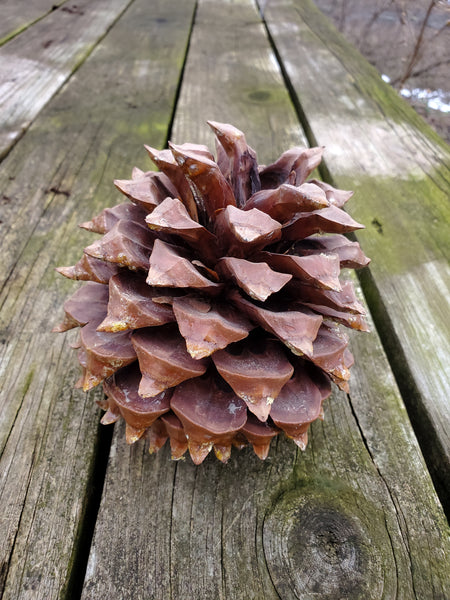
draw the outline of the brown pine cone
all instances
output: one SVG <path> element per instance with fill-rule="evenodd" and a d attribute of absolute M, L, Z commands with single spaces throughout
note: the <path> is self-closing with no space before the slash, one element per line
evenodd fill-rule
<path fill-rule="evenodd" d="M 251 443 L 260 459 L 267 456 L 272 438 L 282 431 L 302 449 L 306 447 L 308 426 L 323 415 L 322 402 L 331 394 L 331 381 L 347 392 L 353 357 L 347 348 L 348 338 L 338 324 L 367 332 L 363 308 L 356 298 L 352 283 L 339 281 L 340 268 L 359 268 L 369 264 L 358 244 L 341 235 L 362 227 L 341 209 L 352 193 L 336 189 L 318 180 L 306 180 L 321 161 L 323 148 L 291 148 L 270 166 L 258 166 L 255 152 L 247 145 L 244 134 L 231 125 L 209 122 L 217 137 L 217 161 L 205 146 L 192 144 L 170 145 L 170 149 L 160 151 L 146 147 L 159 172 L 143 172 L 135 167 L 131 180 L 114 181 L 116 186 L 130 201 L 106 210 L 81 227 L 104 235 L 87 247 L 77 265 L 57 269 L 66 277 L 88 281 L 64 304 L 65 320 L 55 331 L 81 327 L 77 354 L 84 373 L 78 384 L 86 391 L 102 383 L 106 395 L 104 425 L 125 418 L 127 443 L 134 443 L 146 433 L 153 453 L 170 438 L 173 459 L 180 459 L 188 449 L 194 463 L 201 464 L 212 448 L 220 461 L 227 462 L 233 445 L 239 448 Z"/>

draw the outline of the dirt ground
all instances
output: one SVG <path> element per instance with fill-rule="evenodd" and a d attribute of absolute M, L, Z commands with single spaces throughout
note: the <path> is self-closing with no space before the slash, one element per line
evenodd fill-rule
<path fill-rule="evenodd" d="M 383 78 L 394 86 L 436 130 L 450 144 L 450 0 L 435 0 L 416 53 L 416 59 L 411 62 L 431 0 L 314 0 L 317 6 L 333 21 L 335 25 L 379 71 Z"/>

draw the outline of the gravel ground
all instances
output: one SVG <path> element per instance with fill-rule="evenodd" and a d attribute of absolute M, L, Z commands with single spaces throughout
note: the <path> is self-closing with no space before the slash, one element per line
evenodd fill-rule
<path fill-rule="evenodd" d="M 385 80 L 390 82 L 436 130 L 450 144 L 450 0 L 435 0 L 434 4 L 425 27 L 416 60 L 408 76 L 408 68 L 427 13 L 431 0 L 314 0 L 317 6 L 333 21 L 335 25 L 379 71 Z"/>

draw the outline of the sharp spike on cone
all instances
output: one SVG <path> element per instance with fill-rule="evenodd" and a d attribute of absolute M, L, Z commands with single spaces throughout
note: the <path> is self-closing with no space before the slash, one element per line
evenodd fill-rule
<path fill-rule="evenodd" d="M 168 434 L 164 425 L 160 419 L 157 419 L 149 428 L 147 431 L 147 435 L 149 440 L 149 453 L 152 454 L 157 452 L 163 447 L 165 443 L 168 438 Z"/>
<path fill-rule="evenodd" d="M 248 446 L 248 441 L 244 438 L 240 432 L 238 432 L 238 433 L 232 441 L 232 446 L 233 446 L 239 450 L 241 450 Z"/>
<path fill-rule="evenodd" d="M 132 179 L 138 179 L 144 176 L 144 171 L 143 171 L 139 168 L 135 166 L 132 170 Z"/>
<path fill-rule="evenodd" d="M 297 446 L 303 451 L 305 451 L 308 443 L 308 434 L 309 433 L 305 432 L 292 437 L 292 438 Z"/>
<path fill-rule="evenodd" d="M 189 452 L 193 462 L 197 465 L 201 464 L 205 459 L 211 450 L 213 446 L 213 442 L 204 442 L 200 443 L 189 440 L 188 445 Z"/>
<path fill-rule="evenodd" d="M 144 434 L 146 430 L 144 429 L 137 429 L 126 423 L 126 442 L 131 445 L 138 441 Z"/>
<path fill-rule="evenodd" d="M 188 445 L 187 440 L 185 443 L 173 438 L 170 438 L 171 456 L 172 460 L 179 460 L 183 458 L 185 453 L 188 449 Z"/>
<path fill-rule="evenodd" d="M 88 231 L 92 231 L 95 232 L 95 226 L 92 220 L 91 221 L 87 221 L 79 224 L 79 227 Z"/>
<path fill-rule="evenodd" d="M 100 422 L 104 425 L 108 425 L 112 424 L 116 422 L 120 419 L 120 413 L 116 412 L 114 412 L 110 409 L 108 409 L 106 413 L 103 416 Z"/>
<path fill-rule="evenodd" d="M 104 377 L 95 374 L 87 370 L 86 371 L 83 380 L 82 388 L 84 392 L 88 392 L 89 391 L 98 385 L 103 381 Z"/>
<path fill-rule="evenodd" d="M 96 403 L 102 410 L 107 411 L 109 407 L 109 403 L 107 398 L 96 399 Z"/>
<path fill-rule="evenodd" d="M 83 388 L 84 374 L 84 372 L 82 375 L 77 381 L 74 386 L 76 390 L 77 389 L 81 389 Z"/>
<path fill-rule="evenodd" d="M 246 402 L 248 409 L 262 422 L 266 422 L 269 416 L 270 412 L 273 402 L 273 398 L 266 398 L 268 399 L 263 398 L 261 401 L 251 402 Z"/>
<path fill-rule="evenodd" d="M 158 437 L 153 437 L 153 435 L 150 439 L 148 451 L 149 451 L 149 454 L 154 454 L 158 452 L 164 445 L 166 441 L 168 436 Z"/>
<path fill-rule="evenodd" d="M 217 458 L 223 463 L 227 463 L 231 456 L 231 445 L 219 445 L 215 444 L 214 447 L 214 451 Z"/>
<path fill-rule="evenodd" d="M 255 453 L 261 460 L 265 460 L 267 457 L 270 449 L 270 445 L 271 441 L 270 441 L 265 444 L 252 444 L 253 449 Z"/>
<path fill-rule="evenodd" d="M 55 270 L 60 274 L 67 278 L 72 279 L 75 277 L 75 267 L 73 266 L 69 266 L 67 267 L 57 267 Z"/>

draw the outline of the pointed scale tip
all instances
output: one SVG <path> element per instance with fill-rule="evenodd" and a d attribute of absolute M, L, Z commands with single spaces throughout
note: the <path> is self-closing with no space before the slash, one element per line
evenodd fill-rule
<path fill-rule="evenodd" d="M 189 452 L 194 464 L 198 465 L 202 463 L 205 459 L 211 450 L 213 446 L 212 442 L 199 443 L 189 440 L 188 446 Z"/>
<path fill-rule="evenodd" d="M 193 174 L 197 174 L 199 169 L 203 163 L 207 161 L 211 166 L 216 166 L 214 162 L 210 158 L 206 156 L 195 147 L 190 147 L 186 144 L 180 145 L 169 142 L 169 148 L 177 164 L 181 167 L 188 161 L 194 161 L 195 165 L 194 167 L 190 166 L 190 172 Z"/>
<path fill-rule="evenodd" d="M 184 154 L 179 146 L 169 142 L 169 147 L 176 162 L 180 167 L 184 164 L 185 160 Z"/>
<path fill-rule="evenodd" d="M 178 440 L 173 437 L 170 438 L 171 454 L 171 460 L 177 460 L 184 459 L 184 455 L 188 448 L 188 443 L 183 441 Z"/>
<path fill-rule="evenodd" d="M 227 463 L 231 456 L 231 444 L 226 446 L 224 445 L 214 445 L 214 451 L 217 458 L 219 460 L 223 463 Z"/>
<path fill-rule="evenodd" d="M 99 376 L 89 372 L 86 372 L 86 373 L 83 380 L 82 388 L 83 392 L 87 392 L 89 391 L 98 385 L 103 381 L 104 377 Z"/>
<path fill-rule="evenodd" d="M 226 138 L 224 139 L 228 142 L 236 141 L 245 137 L 243 132 L 238 129 L 230 124 L 222 123 L 214 121 L 207 121 L 207 123 L 219 139 Z"/>
<path fill-rule="evenodd" d="M 141 169 L 136 166 L 132 168 L 132 179 L 138 179 L 144 176 L 146 174 Z"/>
<path fill-rule="evenodd" d="M 126 195 L 127 185 L 130 182 L 127 180 L 114 179 L 113 182 L 114 186 L 121 192 Z"/>
<path fill-rule="evenodd" d="M 160 151 L 159 150 L 152 147 L 144 144 L 144 147 L 151 159 L 157 167 L 160 161 L 158 156 Z"/>
<path fill-rule="evenodd" d="M 273 402 L 272 398 L 263 399 L 258 402 L 249 402 L 251 401 L 246 402 L 248 409 L 257 417 L 260 422 L 266 422 L 269 416 Z"/>
<path fill-rule="evenodd" d="M 262 445 L 252 444 L 253 449 L 255 453 L 261 460 L 265 460 L 267 457 L 270 449 L 270 445 L 271 441 L 267 443 Z"/>
<path fill-rule="evenodd" d="M 94 224 L 93 221 L 87 221 L 79 224 L 78 227 L 88 231 L 96 232 L 96 229 Z"/>
<path fill-rule="evenodd" d="M 131 445 L 138 441 L 143 435 L 144 434 L 146 430 L 144 429 L 137 429 L 126 423 L 126 442 Z"/>
<path fill-rule="evenodd" d="M 75 277 L 75 267 L 73 266 L 68 266 L 66 267 L 56 267 L 55 270 L 60 274 L 69 279 L 74 279 Z"/>
<path fill-rule="evenodd" d="M 77 350 L 81 348 L 81 343 L 79 335 L 78 335 L 77 339 L 73 342 L 69 343 L 69 347 L 73 349 L 77 349 Z"/>
<path fill-rule="evenodd" d="M 95 401 L 98 406 L 104 411 L 107 411 L 109 406 L 108 399 L 104 397 L 103 398 L 97 399 Z"/>
<path fill-rule="evenodd" d="M 159 451 L 163 447 L 169 436 L 163 423 L 158 419 L 149 427 L 147 431 L 147 435 L 149 440 L 149 446 L 148 450 L 149 454 L 153 454 Z"/>
<path fill-rule="evenodd" d="M 106 413 L 103 416 L 100 422 L 103 425 L 108 425 L 112 424 L 116 422 L 120 419 L 120 414 L 114 412 L 109 409 L 108 409 Z"/>
<path fill-rule="evenodd" d="M 149 443 L 149 447 L 148 450 L 149 454 L 156 454 L 161 448 L 164 444 L 166 440 L 161 444 L 158 442 L 153 440 Z"/>
<path fill-rule="evenodd" d="M 305 432 L 292 437 L 293 440 L 298 447 L 303 451 L 305 451 L 308 443 L 308 434 L 309 433 Z"/>

